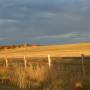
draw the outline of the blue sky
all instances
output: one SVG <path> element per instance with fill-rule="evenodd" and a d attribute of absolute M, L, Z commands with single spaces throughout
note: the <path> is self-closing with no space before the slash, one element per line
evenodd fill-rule
<path fill-rule="evenodd" d="M 90 41 L 90 0 L 0 0 L 0 44 L 14 44 L 26 42 L 27 43 L 32 43 L 47 44 L 66 43 L 82 42 L 86 41 Z"/>

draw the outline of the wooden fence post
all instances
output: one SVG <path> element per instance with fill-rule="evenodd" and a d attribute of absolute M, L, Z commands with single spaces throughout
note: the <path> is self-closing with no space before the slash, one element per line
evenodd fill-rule
<path fill-rule="evenodd" d="M 8 66 L 8 60 L 5 56 L 5 63 L 7 69 Z"/>
<path fill-rule="evenodd" d="M 85 72 L 84 61 L 84 54 L 81 54 L 82 62 L 82 68 L 83 76 L 85 76 Z"/>
<path fill-rule="evenodd" d="M 25 55 L 24 58 L 24 67 L 27 68 L 27 61 Z"/>
<path fill-rule="evenodd" d="M 49 54 L 48 55 L 48 63 L 50 69 L 51 67 L 51 58 Z"/>

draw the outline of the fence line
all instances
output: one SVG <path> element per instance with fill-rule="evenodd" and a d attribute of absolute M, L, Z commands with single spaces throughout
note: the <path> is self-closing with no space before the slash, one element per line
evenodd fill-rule
<path fill-rule="evenodd" d="M 31 78 L 34 80 L 33 77 L 34 75 L 36 81 L 36 79 L 41 79 L 41 76 L 43 79 L 43 76 L 46 76 L 46 72 L 48 76 L 50 74 L 53 76 L 57 75 L 57 73 L 61 80 L 63 79 L 63 82 L 66 78 L 67 80 L 69 79 L 71 80 L 72 78 L 73 82 L 75 78 L 75 80 L 77 79 L 78 81 L 78 78 L 82 79 L 84 75 L 85 76 L 85 77 L 85 78 L 89 78 L 90 80 L 89 76 L 90 78 L 90 74 L 89 74 L 86 73 L 88 70 L 89 72 L 90 73 L 90 71 L 88 67 L 89 66 L 90 68 L 89 64 L 87 65 L 88 64 L 85 65 L 85 55 L 81 55 L 80 59 L 78 60 L 80 60 L 79 64 L 77 63 L 73 63 L 69 61 L 68 63 L 66 62 L 58 63 L 57 61 L 53 62 L 53 59 L 49 53 L 46 58 L 46 60 L 48 61 L 44 62 L 46 66 L 45 65 L 43 69 L 43 64 L 41 63 L 39 63 L 37 64 L 38 60 L 35 59 L 34 64 L 33 66 L 32 63 L 33 62 L 29 62 L 32 66 L 32 67 L 34 66 L 36 67 L 34 68 L 30 68 L 30 67 L 28 68 L 28 61 L 29 61 L 28 57 L 24 56 L 23 57 L 22 59 L 21 57 L 22 62 L 20 63 L 23 63 L 24 67 L 23 70 L 21 67 L 20 70 L 22 70 L 17 72 L 17 71 L 16 69 L 16 74 L 14 70 L 14 72 L 11 70 L 10 69 L 10 74 L 9 72 L 11 78 L 10 78 L 12 81 L 13 83 L 13 79 L 12 72 L 13 74 L 15 73 L 15 76 L 17 73 L 17 77 L 15 77 L 15 79 L 20 78 L 21 82 L 26 81 L 23 79 L 27 79 L 29 80 Z M 4 58 L 5 64 L 5 68 L 6 66 L 5 70 L 7 69 L 9 71 L 7 67 L 9 67 L 10 61 L 9 61 L 10 59 L 6 57 Z M 30 75 L 30 78 L 29 77 L 27 78 L 26 78 L 23 76 L 27 74 L 28 73 Z M 37 66 L 42 65 L 42 67 L 38 68 L 40 67 L 38 67 L 34 65 L 36 64 L 39 65 Z M 5 77 L 7 77 L 7 72 L 3 73 L 5 74 Z M 0 87 L 0 90 L 4 89 L 4 85 L 3 87 Z M 10 82 L 11 86 L 11 90 L 13 87 L 12 82 L 11 84 Z M 36 76 L 40 75 L 40 76 L 36 78 L 35 75 L 38 75 Z M 22 76 L 18 77 L 18 75 L 19 74 Z M 3 76 L 1 76 L 1 79 L 3 79 Z M 7 90 L 7 86 L 5 89 Z M 31 89 L 29 90 L 33 90 L 35 89 Z M 42 60 L 43 62 L 43 59 L 39 59 Z M 15 68 L 17 68 L 19 70 L 16 66 Z M 89 70 L 85 69 L 88 68 L 88 69 Z M 50 71 L 51 69 L 52 73 Z M 87 75 L 86 77 L 85 75 L 87 74 Z M 6 80 L 8 79 L 6 78 L 5 78 Z M 25 72 L 22 71 L 24 71 L 25 69 Z M 50 72 L 49 74 L 48 71 Z M 50 76 L 48 77 L 51 78 Z M 17 61 L 16 63 L 18 63 Z M 86 65 L 88 66 L 86 67 L 86 66 Z M 69 81 L 68 83 L 70 83 Z M 31 58 L 30 59 L 31 61 Z M 47 69 L 47 72 L 46 71 Z"/>
<path fill-rule="evenodd" d="M 84 56 L 85 58 L 84 54 L 81 54 L 82 62 L 82 67 L 83 77 L 85 77 L 85 71 L 84 60 Z"/>
<path fill-rule="evenodd" d="M 8 60 L 5 56 L 5 59 L 6 67 L 8 67 Z"/>
<path fill-rule="evenodd" d="M 27 68 L 27 61 L 25 55 L 24 58 L 24 67 Z"/>
<path fill-rule="evenodd" d="M 51 58 L 49 54 L 48 55 L 48 63 L 50 69 L 51 67 Z"/>
<path fill-rule="evenodd" d="M 83 75 L 84 77 L 85 75 L 86 70 L 85 72 L 85 65 L 84 67 L 85 63 L 84 62 L 85 58 L 84 60 L 85 56 L 84 54 L 81 54 L 81 62 Z M 53 59 L 52 61 L 51 56 L 49 53 L 47 56 L 48 61 L 47 59 L 47 62 L 50 70 L 52 64 L 54 63 L 52 63 Z M 28 59 L 27 61 L 26 56 L 23 56 L 24 67 L 27 68 L 27 67 L 28 61 L 27 63 Z M 7 57 L 5 57 L 5 66 L 8 67 L 9 65 L 9 59 L 8 61 Z M 39 61 L 34 61 L 37 62 Z"/>

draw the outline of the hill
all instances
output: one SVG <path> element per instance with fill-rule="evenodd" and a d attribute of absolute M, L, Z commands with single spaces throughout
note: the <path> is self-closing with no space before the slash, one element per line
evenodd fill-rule
<path fill-rule="evenodd" d="M 43 57 L 44 55 L 44 57 L 48 55 L 49 53 L 51 56 L 66 57 L 72 57 L 76 56 L 74 57 L 81 56 L 81 54 L 90 55 L 90 43 L 78 43 L 76 44 L 68 44 L 58 45 L 54 45 L 40 46 L 36 46 L 28 47 L 30 46 L 22 47 L 18 47 L 11 49 L 5 49 L 0 51 L 0 57 L 21 57 L 25 56 L 34 57 Z"/>

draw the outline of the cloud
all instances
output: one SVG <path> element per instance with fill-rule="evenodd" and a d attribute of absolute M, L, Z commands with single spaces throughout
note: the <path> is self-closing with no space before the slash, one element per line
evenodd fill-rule
<path fill-rule="evenodd" d="M 58 15 L 56 13 L 48 12 L 41 12 L 37 14 L 37 17 L 48 18 L 52 18 Z"/>
<path fill-rule="evenodd" d="M 18 20 L 10 19 L 0 19 L 0 24 L 11 23 L 16 23 L 17 21 Z"/>
<path fill-rule="evenodd" d="M 90 34 L 79 33 L 77 32 L 71 32 L 73 33 L 69 33 L 57 35 L 47 35 L 43 36 L 33 37 L 33 39 L 38 39 L 36 40 L 41 39 L 64 39 L 67 38 L 65 39 L 69 38 L 73 38 L 73 39 L 77 38 L 75 39 L 80 38 L 90 38 Z"/>
<path fill-rule="evenodd" d="M 1 37 L 0 41 L 1 40 L 2 41 L 11 41 L 20 40 L 22 38 L 24 40 L 37 40 L 37 41 L 41 39 L 42 40 L 49 40 L 47 39 L 51 40 L 55 40 L 62 39 L 60 40 L 69 39 L 77 40 L 84 39 L 85 41 L 86 38 L 90 38 L 90 34 L 86 33 L 74 32 L 70 33 L 63 34 L 55 35 L 51 35 L 37 36 L 33 36 L 35 37 L 28 35 L 18 35 L 11 38 L 12 37 L 4 38 L 6 37 Z"/>
<path fill-rule="evenodd" d="M 4 41 L 5 39 L 6 38 L 0 37 L 0 41 Z"/>
<path fill-rule="evenodd" d="M 4 41 L 2 42 L 7 41 L 11 41 L 12 42 L 17 40 L 14 38 L 10 38 L 4 37 L 0 37 L 0 41 Z"/>
<path fill-rule="evenodd" d="M 83 18 L 79 15 L 72 14 L 68 13 L 70 14 L 66 13 L 66 15 L 64 12 L 64 18 L 75 21 L 79 21 L 79 20 Z"/>
<path fill-rule="evenodd" d="M 32 42 L 36 42 L 34 41 L 41 43 L 45 41 L 45 42 L 50 43 L 51 40 L 53 43 L 60 42 L 59 40 L 70 42 L 71 40 L 73 41 L 88 40 L 90 41 L 90 20 L 90 0 L 0 0 L 0 37 L 1 37 L 5 38 L 0 40 L 6 41 L 5 42 L 10 40 L 13 41 L 18 40 L 18 39 L 22 41 L 32 40 Z M 80 32 L 78 33 L 70 33 L 72 32 Z M 49 42 L 48 40 L 49 38 Z M 11 40 L 12 39 L 14 40 Z M 41 40 L 43 41 L 40 41 Z"/>

